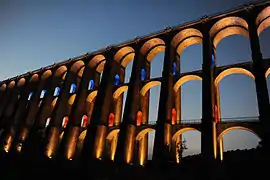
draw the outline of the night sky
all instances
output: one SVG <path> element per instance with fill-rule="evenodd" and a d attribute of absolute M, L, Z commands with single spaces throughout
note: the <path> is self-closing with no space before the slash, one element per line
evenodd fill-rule
<path fill-rule="evenodd" d="M 107 0 L 92 1 L 82 0 L 73 1 L 49 0 L 45 1 L 29 0 L 1 0 L 0 5 L 0 80 L 6 79 L 45 66 L 103 48 L 109 45 L 115 44 L 164 29 L 169 26 L 174 26 L 200 18 L 205 15 L 209 15 L 227 10 L 248 2 L 250 0 L 190 0 L 186 1 L 180 0 L 138 0 L 134 1 L 118 0 L 111 1 Z M 220 83 L 221 112 L 223 117 L 258 116 L 257 100 L 254 81 L 249 77 L 240 74 L 227 76 Z M 222 40 L 217 47 L 217 66 L 250 61 L 251 59 L 249 40 L 242 35 L 233 35 Z M 192 81 L 182 85 L 182 119 L 201 119 L 201 112 L 202 94 L 200 81 Z M 225 150 L 251 148 L 255 147 L 260 139 L 249 131 L 234 130 L 224 136 L 224 142 Z M 181 56 L 181 72 L 201 69 L 202 59 L 202 45 L 193 45 L 184 50 Z M 200 152 L 200 132 L 191 131 L 183 134 L 187 142 L 188 149 L 184 154 L 191 154 Z M 155 121 L 157 112 L 160 87 L 156 86 L 151 89 L 149 121 Z M 270 57 L 269 47 L 267 43 L 270 39 L 270 27 L 260 34 L 261 50 L 265 59 Z M 159 53 L 152 62 L 151 77 L 161 76 L 164 53 Z M 126 81 L 129 79 L 132 62 L 127 66 Z M 154 132 L 149 134 L 152 138 Z M 152 139 L 149 146 L 152 147 Z"/>

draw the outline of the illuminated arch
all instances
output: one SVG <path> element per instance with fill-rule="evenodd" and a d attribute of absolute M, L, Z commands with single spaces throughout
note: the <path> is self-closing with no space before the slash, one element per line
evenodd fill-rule
<path fill-rule="evenodd" d="M 171 43 L 172 46 L 176 51 L 178 55 L 182 55 L 180 54 L 188 47 L 192 45 L 202 43 L 202 39 L 203 37 L 202 33 L 198 30 L 193 28 L 189 28 L 181 31 L 177 34 L 174 37 Z"/>
<path fill-rule="evenodd" d="M 69 93 L 75 93 L 76 91 L 76 84 L 74 83 L 72 84 L 71 84 Z"/>
<path fill-rule="evenodd" d="M 270 69 L 269 67 L 265 74 L 266 79 L 270 73 Z"/>
<path fill-rule="evenodd" d="M 62 128 L 66 128 L 67 124 L 68 124 L 69 118 L 68 116 L 65 116 L 62 121 Z"/>
<path fill-rule="evenodd" d="M 1 91 L 5 91 L 7 86 L 6 84 L 2 84 L 0 90 Z"/>
<path fill-rule="evenodd" d="M 48 70 L 44 72 L 41 77 L 41 80 L 45 80 L 49 78 L 52 74 L 52 71 L 50 70 Z"/>
<path fill-rule="evenodd" d="M 262 32 L 267 28 L 270 26 L 270 6 L 266 7 L 263 11 L 262 10 L 259 14 L 256 19 L 257 30 L 258 36 L 259 36 L 261 32 Z"/>
<path fill-rule="evenodd" d="M 81 121 L 81 127 L 85 128 L 86 127 L 87 127 L 89 119 L 87 115 L 83 115 Z"/>
<path fill-rule="evenodd" d="M 137 118 L 136 125 L 139 126 L 141 125 L 142 121 L 142 111 L 138 111 L 136 117 Z"/>
<path fill-rule="evenodd" d="M 103 61 L 97 66 L 96 71 L 100 73 L 103 72 L 105 65 L 106 61 L 105 60 Z"/>
<path fill-rule="evenodd" d="M 114 60 L 119 63 L 121 63 L 122 66 L 125 67 L 128 65 L 130 61 L 134 59 L 135 53 L 134 49 L 131 47 L 128 46 L 124 47 L 117 51 L 117 52 L 114 56 Z"/>
<path fill-rule="evenodd" d="M 70 71 L 71 72 L 75 74 L 78 74 L 79 76 L 79 70 L 84 66 L 84 62 L 80 60 L 78 61 L 77 61 L 71 66 Z"/>
<path fill-rule="evenodd" d="M 73 105 L 74 101 L 76 97 L 76 94 L 74 94 L 69 98 L 68 103 L 69 105 Z"/>
<path fill-rule="evenodd" d="M 183 128 L 179 130 L 175 133 L 173 134 L 172 138 L 172 142 L 176 142 L 177 141 L 177 137 L 178 137 L 182 134 L 188 131 L 190 131 L 194 130 L 200 132 L 198 129 L 191 127 L 185 127 L 187 128 Z"/>
<path fill-rule="evenodd" d="M 114 125 L 115 117 L 114 113 L 110 113 L 109 115 L 108 122 L 108 126 L 111 127 Z"/>
<path fill-rule="evenodd" d="M 25 78 L 22 78 L 18 81 L 17 86 L 19 87 L 24 85 L 26 81 Z"/>
<path fill-rule="evenodd" d="M 144 138 L 144 135 L 152 131 L 156 131 L 155 130 L 154 128 L 147 128 L 145 129 L 144 129 L 137 134 L 136 139 L 138 141 L 142 139 L 143 136 Z"/>
<path fill-rule="evenodd" d="M 61 142 L 63 138 L 64 134 L 64 132 L 63 130 L 59 137 L 59 142 Z"/>
<path fill-rule="evenodd" d="M 90 61 L 88 65 L 90 67 L 94 69 L 96 68 L 98 64 L 99 64 L 103 61 L 105 61 L 105 57 L 101 54 L 94 56 Z"/>
<path fill-rule="evenodd" d="M 57 102 L 58 98 L 57 96 L 56 99 L 55 97 L 51 104 L 51 112 L 53 110 Z"/>
<path fill-rule="evenodd" d="M 234 16 L 230 17 L 226 17 L 220 20 L 214 24 L 210 30 L 210 35 L 212 39 L 213 37 L 213 43 L 214 47 L 217 47 L 218 43 L 224 38 L 231 35 L 238 34 L 242 35 L 248 38 L 249 38 L 248 27 L 248 26 L 247 22 L 243 19 L 239 17 L 235 17 Z"/>
<path fill-rule="evenodd" d="M 153 81 L 149 82 L 143 86 L 143 87 L 140 92 L 143 97 L 149 89 L 153 87 L 161 84 L 161 82 L 159 81 Z"/>
<path fill-rule="evenodd" d="M 91 103 L 96 96 L 98 91 L 96 90 L 92 92 L 87 96 L 86 102 Z"/>
<path fill-rule="evenodd" d="M 88 86 L 88 90 L 93 90 L 95 86 L 94 80 L 92 78 L 89 82 Z"/>
<path fill-rule="evenodd" d="M 9 89 L 12 89 L 15 85 L 16 84 L 15 81 L 11 81 L 8 86 Z"/>
<path fill-rule="evenodd" d="M 54 74 L 55 77 L 62 77 L 60 78 L 65 79 L 65 75 L 67 70 L 67 67 L 65 66 L 60 66 L 56 71 Z"/>
<path fill-rule="evenodd" d="M 162 39 L 158 38 L 155 38 L 151 39 L 144 43 L 141 49 L 140 50 L 143 56 L 146 57 L 147 61 L 151 62 L 156 55 L 161 52 L 164 52 L 165 50 L 165 43 Z"/>
<path fill-rule="evenodd" d="M 33 76 L 31 77 L 29 82 L 35 82 L 39 80 L 39 78 L 38 74 L 33 74 L 35 75 L 31 75 Z"/>
<path fill-rule="evenodd" d="M 118 137 L 118 132 L 119 134 L 120 129 L 115 129 L 110 132 L 109 133 L 106 138 L 107 140 L 111 140 L 116 137 Z"/>
<path fill-rule="evenodd" d="M 199 76 L 195 75 L 187 75 L 182 77 L 175 83 L 173 88 L 176 93 L 180 87 L 180 86 L 189 81 L 195 80 L 193 81 L 197 80 L 198 81 L 203 79 Z"/>
<path fill-rule="evenodd" d="M 78 72 L 77 75 L 79 78 L 82 78 L 85 67 L 81 67 Z"/>
<path fill-rule="evenodd" d="M 114 84 L 115 86 L 119 85 L 120 81 L 120 77 L 119 74 L 116 74 L 114 78 Z"/>
<path fill-rule="evenodd" d="M 42 90 L 40 96 L 41 99 L 44 98 L 45 94 L 46 94 L 46 90 Z"/>
<path fill-rule="evenodd" d="M 58 87 L 56 87 L 54 91 L 53 97 L 54 96 L 59 96 L 60 92 L 60 88 Z"/>
<path fill-rule="evenodd" d="M 228 69 L 227 69 L 223 71 L 216 77 L 215 81 L 215 85 L 219 85 L 217 84 L 225 77 L 232 74 L 243 74 L 248 76 L 252 78 L 253 79 L 255 79 L 254 75 L 249 71 L 245 69 L 241 68 L 230 68 Z"/>
<path fill-rule="evenodd" d="M 83 146 L 84 141 L 87 131 L 88 130 L 84 130 L 83 133 L 82 131 L 78 138 L 78 141 L 76 145 L 76 154 L 79 155 L 81 153 Z"/>
<path fill-rule="evenodd" d="M 113 93 L 113 96 L 114 100 L 117 100 L 120 95 L 129 88 L 127 87 L 129 86 L 125 85 L 120 87 Z"/>
<path fill-rule="evenodd" d="M 217 140 L 218 142 L 222 137 L 223 139 L 223 136 L 227 134 L 229 132 L 233 130 L 245 130 L 250 132 L 257 136 L 259 138 L 261 137 L 251 129 L 246 127 L 240 126 L 234 126 L 226 129 L 218 135 Z"/>

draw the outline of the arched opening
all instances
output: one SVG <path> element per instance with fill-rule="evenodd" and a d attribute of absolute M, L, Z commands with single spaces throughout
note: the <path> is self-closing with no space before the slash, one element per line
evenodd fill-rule
<path fill-rule="evenodd" d="M 72 83 L 74 84 L 71 84 L 71 85 L 69 93 L 71 93 L 71 94 L 76 92 L 76 84 Z"/>
<path fill-rule="evenodd" d="M 128 87 L 129 86 L 125 85 L 120 87 L 113 93 L 113 96 L 115 103 L 120 100 L 122 100 L 118 98 L 121 97 L 122 94 L 123 96 L 122 110 L 121 114 L 122 112 L 120 119 L 121 117 L 120 122 L 121 122 L 123 118 L 124 111 L 126 100 Z"/>
<path fill-rule="evenodd" d="M 201 109 L 202 111 L 201 103 L 202 105 L 201 90 L 201 86 L 202 86 L 201 82 L 202 78 L 196 75 L 186 75 L 179 79 L 174 85 L 173 89 L 174 89 L 175 96 L 176 98 L 179 94 L 178 93 L 182 93 L 180 94 L 181 100 L 179 104 L 177 104 L 177 100 L 175 99 L 176 116 L 181 120 L 201 119 L 202 114 Z M 180 92 L 179 91 L 180 86 L 182 91 Z M 186 85 L 182 87 L 181 87 L 184 83 Z M 199 83 L 195 81 L 200 81 Z"/>
<path fill-rule="evenodd" d="M 182 122 L 192 120 L 200 120 L 202 117 L 202 81 L 198 80 L 194 81 L 188 81 L 184 84 L 181 87 L 181 106 L 180 110 L 181 116 L 181 120 Z"/>
<path fill-rule="evenodd" d="M 117 129 L 115 129 L 108 133 L 108 134 L 106 138 L 106 152 L 105 152 L 107 157 L 111 160 L 114 161 L 114 159 L 116 151 L 118 138 L 119 132 L 121 130 Z"/>
<path fill-rule="evenodd" d="M 54 91 L 53 97 L 54 96 L 59 96 L 60 92 L 60 88 L 58 87 L 56 87 Z"/>
<path fill-rule="evenodd" d="M 114 84 L 115 86 L 119 85 L 120 81 L 120 77 L 119 74 L 116 74 L 114 78 Z"/>
<path fill-rule="evenodd" d="M 112 113 L 109 114 L 108 125 L 110 127 L 112 127 L 114 124 L 115 115 Z"/>
<path fill-rule="evenodd" d="M 121 64 L 121 66 L 125 68 L 125 76 L 124 83 L 128 83 L 131 75 L 132 65 L 133 65 L 133 61 L 135 54 L 134 48 L 127 46 L 122 48 L 115 54 L 114 59 L 115 61 Z"/>
<path fill-rule="evenodd" d="M 172 41 L 172 45 L 175 49 L 178 55 L 178 58 L 176 62 L 175 60 L 176 66 L 179 64 L 179 69 L 181 73 L 186 72 L 197 70 L 201 69 L 202 59 L 202 49 L 201 45 L 203 36 L 201 32 L 198 30 L 193 28 L 189 28 L 181 31 L 174 37 Z"/>
<path fill-rule="evenodd" d="M 151 128 L 146 128 L 137 134 L 136 138 L 136 142 L 135 147 L 136 151 L 135 158 L 136 156 L 138 160 L 140 165 L 145 165 L 146 161 L 152 160 L 153 154 L 154 143 L 155 133 L 155 129 Z M 148 137 L 148 144 L 144 144 L 146 143 L 143 141 L 147 140 L 147 139 L 143 138 L 147 135 Z M 145 145 L 149 146 L 146 149 Z M 148 149 L 147 150 L 147 151 L 144 150 Z"/>
<path fill-rule="evenodd" d="M 78 138 L 78 140 L 76 146 L 76 155 L 74 156 L 78 157 L 80 154 L 83 148 L 83 145 L 84 141 L 87 131 L 88 130 L 84 130 L 83 133 L 82 131 Z"/>
<path fill-rule="evenodd" d="M 249 71 L 242 69 L 232 68 L 226 70 L 219 74 L 215 81 L 215 85 L 220 93 L 219 92 L 220 98 L 220 102 L 221 122 L 223 118 L 248 117 L 258 117 L 258 109 L 256 91 L 255 87 L 254 76 Z"/>
<path fill-rule="evenodd" d="M 95 86 L 94 80 L 90 79 L 92 80 L 89 81 L 88 90 L 93 90 Z"/>
<path fill-rule="evenodd" d="M 33 94 L 33 92 L 30 92 L 28 97 L 28 101 L 32 98 Z"/>
<path fill-rule="evenodd" d="M 81 121 L 81 127 L 85 128 L 86 126 L 87 128 L 88 122 L 88 116 L 87 115 L 83 115 Z"/>
<path fill-rule="evenodd" d="M 216 63 L 217 66 L 222 66 L 244 62 L 250 61 L 251 59 L 251 55 L 249 43 L 249 39 L 248 26 L 247 22 L 244 19 L 237 17 L 230 16 L 232 17 L 227 17 L 220 20 L 214 24 L 210 31 L 210 36 L 211 36 L 213 40 L 213 44 L 216 50 L 216 52 L 215 56 L 217 60 Z M 242 36 L 238 36 L 228 37 L 232 35 L 243 35 Z M 222 39 L 223 41 L 222 46 L 219 44 Z M 226 49 L 222 47 L 227 47 Z M 228 38 L 224 39 L 226 37 Z"/>
<path fill-rule="evenodd" d="M 40 99 L 43 99 L 46 93 L 46 90 L 42 90 L 40 95 Z"/>
<path fill-rule="evenodd" d="M 237 150 L 243 150 L 256 149 L 258 146 L 260 141 L 260 137 L 252 130 L 248 128 L 240 126 L 235 126 L 229 128 L 225 130 L 218 136 L 217 141 L 218 144 L 220 148 L 220 158 L 221 160 L 225 160 L 227 158 L 232 159 L 233 156 L 233 158 L 237 158 Z M 223 154 L 223 152 L 229 152 L 230 150 L 230 153 Z M 243 153 L 244 152 L 240 153 L 243 154 Z"/>
<path fill-rule="evenodd" d="M 172 117 L 171 121 L 172 125 L 175 125 L 176 123 L 176 113 L 177 113 L 175 108 L 172 108 L 172 112 L 171 113 Z"/>
<path fill-rule="evenodd" d="M 156 38 L 154 38 L 149 40 L 142 46 L 141 51 L 142 55 L 144 55 L 146 60 L 147 60 L 147 63 L 151 63 L 150 70 L 150 78 L 159 77 L 163 76 L 162 75 L 164 58 L 165 44 L 165 43 L 162 39 Z"/>
<path fill-rule="evenodd" d="M 138 111 L 137 114 L 137 121 L 136 122 L 137 126 L 140 126 L 142 123 L 142 111 Z"/>
<path fill-rule="evenodd" d="M 191 127 L 187 127 L 179 130 L 172 136 L 172 151 L 175 158 L 176 163 L 180 163 L 182 158 L 188 156 L 196 155 L 201 153 L 201 132 L 196 129 Z"/>
<path fill-rule="evenodd" d="M 69 118 L 66 116 L 65 116 L 62 121 L 62 128 L 66 128 Z"/>
<path fill-rule="evenodd" d="M 51 120 L 51 117 L 48 117 L 46 120 L 45 127 L 46 129 L 49 125 Z"/>
<path fill-rule="evenodd" d="M 146 71 L 143 67 L 141 70 L 141 81 L 147 80 L 146 79 Z"/>

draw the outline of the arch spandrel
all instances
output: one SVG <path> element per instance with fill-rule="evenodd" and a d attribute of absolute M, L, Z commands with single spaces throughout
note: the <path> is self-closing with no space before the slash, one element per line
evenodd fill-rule
<path fill-rule="evenodd" d="M 202 39 L 203 37 L 202 33 L 198 30 L 194 28 L 189 28 L 181 31 L 177 34 L 174 37 L 171 44 L 177 52 L 179 56 L 184 50 L 186 48 L 192 45 L 202 43 Z"/>
<path fill-rule="evenodd" d="M 151 62 L 155 56 L 156 55 L 160 52 L 164 52 L 165 50 L 165 43 L 162 39 L 158 38 L 153 38 L 144 43 L 140 50 L 142 55 L 145 57 L 146 57 L 147 61 Z"/>
<path fill-rule="evenodd" d="M 114 100 L 117 100 L 120 95 L 125 91 L 128 90 L 128 86 L 126 85 L 120 87 L 114 92 L 113 96 Z"/>
<path fill-rule="evenodd" d="M 117 52 L 114 56 L 114 60 L 119 63 L 121 63 L 122 66 L 125 67 L 129 64 L 130 61 L 134 59 L 135 54 L 135 50 L 131 47 L 130 46 L 126 46 L 124 47 L 117 51 Z"/>
<path fill-rule="evenodd" d="M 52 76 L 52 71 L 50 70 L 48 70 L 44 72 L 41 77 L 41 80 L 45 80 Z"/>
<path fill-rule="evenodd" d="M 203 79 L 199 76 L 195 75 L 187 75 L 182 77 L 175 83 L 173 88 L 176 93 L 180 87 L 181 86 L 185 83 L 189 81 L 195 80 L 199 81 Z"/>
<path fill-rule="evenodd" d="M 230 68 L 228 69 L 227 69 L 223 71 L 216 77 L 215 81 L 215 85 L 217 86 L 221 80 L 227 76 L 231 75 L 232 74 L 243 74 L 248 76 L 252 78 L 253 79 L 255 79 L 254 75 L 249 71 L 243 68 Z"/>
<path fill-rule="evenodd" d="M 260 33 L 264 31 L 264 30 L 270 26 L 270 6 L 267 7 L 259 13 L 256 19 L 257 32 L 259 36 L 260 34 Z"/>
<path fill-rule="evenodd" d="M 236 34 L 240 34 L 248 38 L 249 36 L 248 30 L 248 26 L 247 22 L 243 19 L 239 17 L 232 16 L 230 17 L 226 17 L 218 21 L 214 24 L 210 30 L 210 36 L 213 40 L 214 47 L 217 47 L 218 43 L 224 38 L 228 36 Z"/>
<path fill-rule="evenodd" d="M 149 82 L 143 86 L 143 87 L 140 92 L 140 93 L 143 97 L 150 88 L 161 84 L 161 82 L 159 81 L 153 81 Z"/>

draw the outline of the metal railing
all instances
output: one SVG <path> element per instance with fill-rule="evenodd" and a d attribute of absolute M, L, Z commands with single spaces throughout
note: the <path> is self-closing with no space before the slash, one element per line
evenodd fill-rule
<path fill-rule="evenodd" d="M 224 123 L 227 122 L 244 122 L 242 123 L 247 122 L 257 122 L 259 121 L 259 117 L 257 116 L 253 116 L 255 117 L 231 117 L 221 118 L 219 122 L 221 123 L 224 122 Z M 188 120 L 182 120 L 181 119 L 180 124 L 186 125 L 184 124 L 201 124 L 201 119 L 192 119 Z M 156 121 L 149 121 L 148 124 L 143 124 L 146 125 L 155 125 L 156 123 Z"/>

